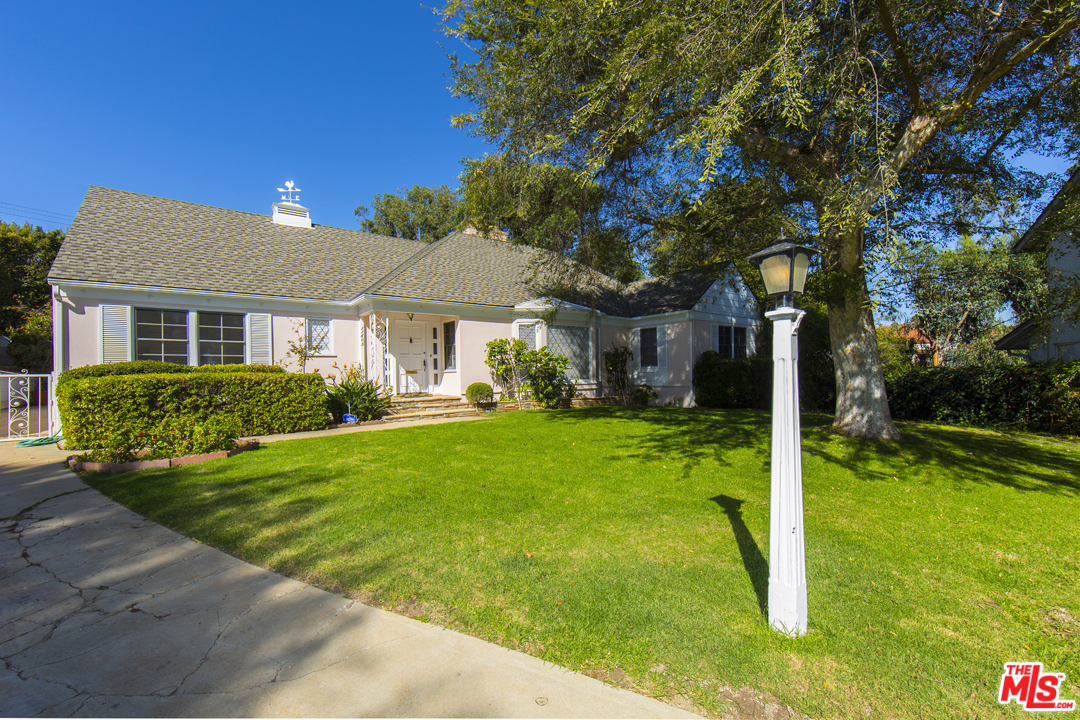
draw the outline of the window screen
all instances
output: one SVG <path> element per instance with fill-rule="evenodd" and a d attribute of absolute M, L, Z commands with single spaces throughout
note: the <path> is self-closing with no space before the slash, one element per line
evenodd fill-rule
<path fill-rule="evenodd" d="M 747 329 L 744 327 L 733 327 L 734 337 L 734 353 L 733 357 L 736 359 L 743 359 L 747 357 Z"/>
<path fill-rule="evenodd" d="M 590 328 L 582 327 L 560 326 L 551 326 L 548 330 L 547 346 L 552 353 L 566 356 L 570 360 L 565 374 L 572 379 L 591 380 L 590 335 Z"/>
<path fill-rule="evenodd" d="M 240 314 L 208 313 L 199 312 L 198 317 L 198 339 L 199 365 L 244 364 L 244 316 Z"/>
<path fill-rule="evenodd" d="M 733 338 L 732 327 L 722 325 L 718 327 L 718 352 L 721 357 L 726 358 L 733 358 Z"/>
<path fill-rule="evenodd" d="M 188 364 L 188 312 L 138 308 L 136 312 L 136 360 L 154 360 L 179 364 Z"/>

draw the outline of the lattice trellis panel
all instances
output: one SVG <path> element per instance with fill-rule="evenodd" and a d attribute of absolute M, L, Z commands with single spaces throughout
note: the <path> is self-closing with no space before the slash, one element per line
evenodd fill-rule
<path fill-rule="evenodd" d="M 525 342 L 530 350 L 534 350 L 538 349 L 538 333 L 539 323 L 524 323 L 518 325 L 518 339 Z"/>

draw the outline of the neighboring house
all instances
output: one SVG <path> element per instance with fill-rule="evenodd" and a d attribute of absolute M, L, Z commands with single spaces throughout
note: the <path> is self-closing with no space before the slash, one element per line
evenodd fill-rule
<path fill-rule="evenodd" d="M 759 322 L 753 296 L 731 265 L 623 285 L 603 275 L 595 280 L 593 301 L 557 301 L 545 287 L 542 251 L 484 237 L 474 231 L 456 232 L 432 244 L 311 224 L 308 209 L 291 202 L 274 203 L 271 217 L 91 186 L 49 274 L 54 306 L 54 365 L 56 372 L 83 365 L 145 359 L 191 364 L 246 363 L 288 363 L 289 344 L 306 341 L 318 348 L 307 369 L 331 375 L 333 363 L 355 365 L 397 394 L 420 392 L 460 396 L 472 382 L 491 382 L 485 359 L 485 343 L 497 338 L 519 338 L 534 348 L 545 346 L 571 360 L 568 373 L 585 395 L 602 394 L 602 350 L 616 345 L 633 348 L 632 376 L 655 387 L 662 402 L 692 405 L 692 364 L 709 348 L 735 358 L 752 354 Z"/>
<path fill-rule="evenodd" d="M 1079 228 L 1072 222 L 1062 223 L 1058 213 L 1069 203 L 1075 202 L 1080 193 L 1080 165 L 1077 165 L 1056 195 L 1035 221 L 1010 249 L 1014 253 L 1048 250 L 1047 264 L 1050 284 L 1080 280 L 1080 243 L 1078 239 Z M 1034 320 L 1024 321 L 994 344 L 998 350 L 1025 351 L 1029 360 L 1039 362 L 1053 360 L 1071 361 L 1080 359 L 1080 325 L 1072 326 L 1062 319 L 1053 321 L 1048 334 L 1041 334 Z"/>

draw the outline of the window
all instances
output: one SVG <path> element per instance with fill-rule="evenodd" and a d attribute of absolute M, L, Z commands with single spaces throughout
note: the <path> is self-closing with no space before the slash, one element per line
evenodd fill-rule
<path fill-rule="evenodd" d="M 178 311 L 136 308 L 136 360 L 152 360 L 182 364 L 188 364 L 188 312 Z"/>
<path fill-rule="evenodd" d="M 456 368 L 456 323 L 453 321 L 443 323 L 444 370 L 448 370 Z"/>
<path fill-rule="evenodd" d="M 570 360 L 565 374 L 572 379 L 585 380 L 592 380 L 592 365 L 591 358 L 590 329 L 586 327 L 562 326 L 550 326 L 548 330 L 547 345 L 552 353 L 566 356 Z M 536 325 L 528 326 L 523 325 L 518 328 L 531 327 L 535 329 Z"/>
<path fill-rule="evenodd" d="M 733 327 L 734 337 L 734 359 L 745 359 L 747 356 L 747 329 L 744 327 Z"/>
<path fill-rule="evenodd" d="M 314 355 L 332 355 L 331 330 L 331 321 L 328 319 L 312 319 L 310 318 L 306 320 L 306 332 L 308 345 L 314 348 Z"/>
<path fill-rule="evenodd" d="M 727 358 L 743 359 L 747 357 L 747 328 L 721 325 L 717 327 L 717 346 L 716 350 L 722 357 Z"/>
<path fill-rule="evenodd" d="M 518 325 L 518 339 L 526 343 L 528 350 L 536 350 L 538 346 L 538 333 L 539 323 L 523 323 Z"/>
<path fill-rule="evenodd" d="M 208 313 L 198 312 L 198 365 L 243 364 L 245 347 L 244 326 L 244 316 L 240 314 Z"/>
<path fill-rule="evenodd" d="M 640 337 L 641 359 L 640 363 L 642 367 L 657 367 L 659 363 L 657 335 L 657 328 L 642 328 L 640 331 Z"/>

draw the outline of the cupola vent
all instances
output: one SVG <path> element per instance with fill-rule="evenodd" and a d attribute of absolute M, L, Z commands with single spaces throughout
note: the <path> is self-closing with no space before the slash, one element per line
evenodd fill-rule
<path fill-rule="evenodd" d="M 272 207 L 273 211 L 272 221 L 276 223 L 296 227 L 311 228 L 312 224 L 310 220 L 310 210 L 298 204 L 300 189 L 295 188 L 294 182 L 290 180 L 285 183 L 286 188 L 276 188 L 279 192 L 284 193 L 281 197 L 281 202 L 275 202 Z"/>

